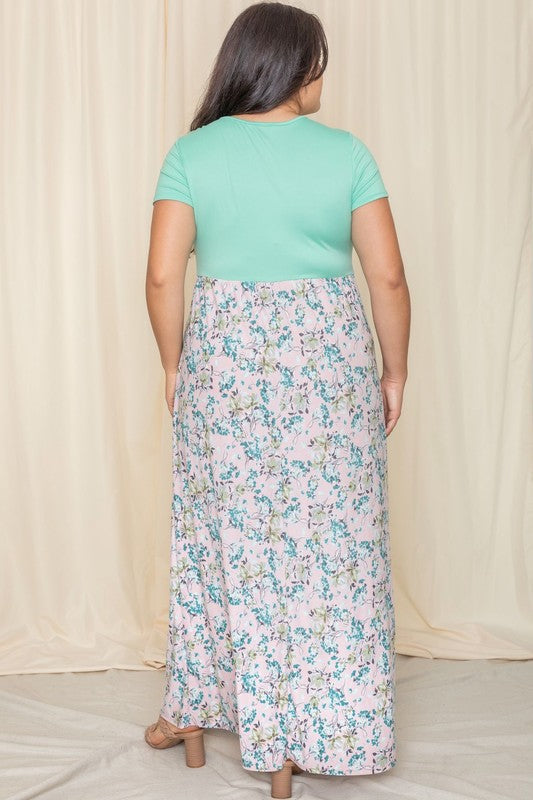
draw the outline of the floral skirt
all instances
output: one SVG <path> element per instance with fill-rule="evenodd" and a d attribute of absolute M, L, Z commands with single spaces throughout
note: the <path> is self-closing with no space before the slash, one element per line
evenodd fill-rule
<path fill-rule="evenodd" d="M 306 771 L 320 774 L 351 775 L 383 772 L 396 764 L 394 716 L 395 626 L 391 576 L 387 494 L 387 456 L 383 402 L 373 340 L 353 273 L 349 276 L 304 278 L 273 282 L 225 280 L 202 275 L 196 278 L 176 381 L 173 420 L 173 485 L 169 619 L 165 693 L 160 715 L 180 728 L 192 725 L 229 730 L 238 735 L 243 768 L 256 771 L 279 771 L 288 757 Z"/>

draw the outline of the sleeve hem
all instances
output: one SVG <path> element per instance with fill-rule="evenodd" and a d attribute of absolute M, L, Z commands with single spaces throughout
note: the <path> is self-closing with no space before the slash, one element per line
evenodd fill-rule
<path fill-rule="evenodd" d="M 159 200 L 164 200 L 162 199 L 170 200 L 174 200 L 182 202 L 193 207 L 194 207 L 192 200 L 184 196 L 177 196 L 171 195 L 165 192 L 154 196 L 152 204 Z"/>
<path fill-rule="evenodd" d="M 379 198 L 389 197 L 388 192 L 380 191 L 362 198 L 358 198 L 356 202 L 351 206 L 351 211 L 353 211 L 360 206 Z"/>

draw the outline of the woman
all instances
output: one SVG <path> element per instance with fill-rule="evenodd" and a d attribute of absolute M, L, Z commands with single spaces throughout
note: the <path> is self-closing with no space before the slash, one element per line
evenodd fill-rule
<path fill-rule="evenodd" d="M 147 281 L 148 308 L 166 376 L 166 400 L 173 419 L 173 489 L 169 627 L 165 693 L 158 722 L 146 728 L 145 739 L 152 747 L 167 747 L 185 740 L 188 766 L 204 764 L 203 729 L 222 728 L 238 734 L 245 769 L 273 772 L 272 797 L 289 797 L 292 770 L 337 775 L 380 773 L 396 764 L 394 720 L 394 622 L 388 528 L 386 439 L 399 419 L 407 370 L 409 296 L 386 190 L 374 158 L 362 141 L 350 132 L 325 125 L 306 116 L 318 110 L 328 50 L 319 18 L 291 5 L 270 2 L 251 5 L 237 17 L 224 39 L 203 101 L 188 133 L 178 138 L 165 157 L 155 192 Z M 351 249 L 355 247 L 371 291 L 372 308 L 383 356 L 383 376 L 378 376 L 374 344 L 353 273 Z M 197 269 L 189 318 L 182 341 L 185 270 L 194 244 Z"/>

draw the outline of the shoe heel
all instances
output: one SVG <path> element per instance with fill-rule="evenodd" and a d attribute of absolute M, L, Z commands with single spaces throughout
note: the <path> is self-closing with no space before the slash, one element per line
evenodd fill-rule
<path fill-rule="evenodd" d="M 271 797 L 283 800 L 286 800 L 292 796 L 292 763 L 288 760 L 282 769 L 271 774 Z"/>
<path fill-rule="evenodd" d="M 203 731 L 194 732 L 195 735 L 184 736 L 186 766 L 194 768 L 204 766 L 206 762 L 205 755 L 205 749 L 204 744 Z"/>

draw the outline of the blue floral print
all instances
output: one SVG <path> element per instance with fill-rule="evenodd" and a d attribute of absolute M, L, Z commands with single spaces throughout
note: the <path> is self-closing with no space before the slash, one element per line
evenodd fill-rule
<path fill-rule="evenodd" d="M 373 340 L 354 276 L 304 278 L 273 282 L 224 280 L 203 275 L 196 278 L 177 376 L 173 415 L 173 485 L 169 621 L 165 693 L 160 715 L 179 727 L 192 725 L 229 730 L 239 736 L 243 767 L 257 771 L 278 771 L 289 757 L 307 772 L 336 775 L 380 773 L 396 764 L 394 716 L 395 625 L 391 578 L 387 489 L 387 458 L 384 413 Z"/>

